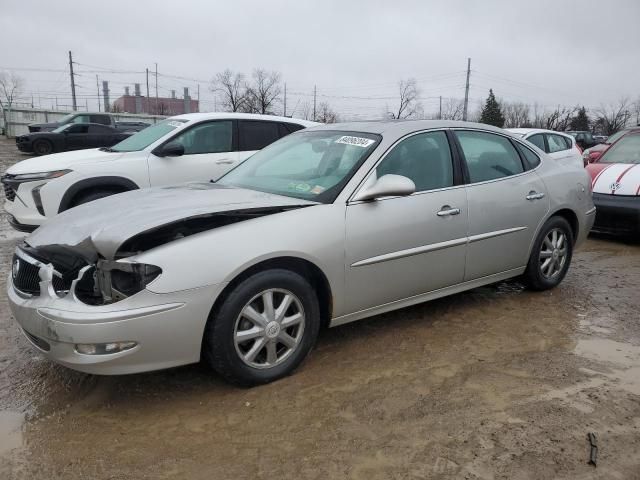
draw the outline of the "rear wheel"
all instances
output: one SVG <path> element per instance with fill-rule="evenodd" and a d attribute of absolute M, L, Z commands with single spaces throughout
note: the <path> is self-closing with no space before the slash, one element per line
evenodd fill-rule
<path fill-rule="evenodd" d="M 568 270 L 572 257 L 574 239 L 572 230 L 566 219 L 557 216 L 549 219 L 543 226 L 534 244 L 524 277 L 525 283 L 534 290 L 545 290 L 556 287 L 564 278 Z"/>
<path fill-rule="evenodd" d="M 204 357 L 213 369 L 230 382 L 245 386 L 250 386 L 267 383 L 289 374 L 303 361 L 314 345 L 319 331 L 320 319 L 318 300 L 306 279 L 296 273 L 286 270 L 274 269 L 257 273 L 240 283 L 211 314 L 206 328 L 203 349 Z"/>
<path fill-rule="evenodd" d="M 47 140 L 36 140 L 33 144 L 33 150 L 35 154 L 40 156 L 45 155 L 51 154 L 53 150 L 53 146 L 51 142 Z"/>

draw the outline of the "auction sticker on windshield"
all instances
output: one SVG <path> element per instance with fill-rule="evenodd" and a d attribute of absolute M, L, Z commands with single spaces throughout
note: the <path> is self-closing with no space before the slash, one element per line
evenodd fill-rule
<path fill-rule="evenodd" d="M 365 148 L 370 146 L 375 141 L 371 139 L 352 136 L 342 136 L 334 142 L 344 144 L 357 146 Z"/>

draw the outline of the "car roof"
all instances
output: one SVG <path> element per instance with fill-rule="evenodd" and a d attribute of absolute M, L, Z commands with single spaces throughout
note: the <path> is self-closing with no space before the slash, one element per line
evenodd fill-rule
<path fill-rule="evenodd" d="M 420 130 L 444 128 L 470 128 L 502 133 L 505 133 L 505 130 L 489 125 L 471 122 L 438 120 L 379 120 L 377 121 L 365 121 L 323 124 L 312 128 L 313 131 L 328 130 L 335 130 L 379 134 L 390 134 L 399 136 Z"/>
<path fill-rule="evenodd" d="M 209 112 L 207 113 L 193 113 L 185 114 L 169 117 L 171 119 L 178 119 L 190 121 L 198 121 L 220 119 L 235 119 L 256 120 L 273 121 L 291 123 L 295 123 L 307 127 L 321 125 L 320 123 L 311 121 L 294 118 L 271 115 L 225 112 Z"/>
<path fill-rule="evenodd" d="M 565 132 L 560 132 L 547 129 L 531 128 L 508 128 L 507 131 L 518 134 L 527 135 L 533 133 L 547 133 L 558 134 L 565 137 L 569 138 L 573 138 Z"/>

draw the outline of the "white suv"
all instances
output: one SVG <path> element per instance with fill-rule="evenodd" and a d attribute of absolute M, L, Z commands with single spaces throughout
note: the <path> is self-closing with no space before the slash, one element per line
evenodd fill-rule
<path fill-rule="evenodd" d="M 289 133 L 317 124 L 309 121 L 265 115 L 222 113 L 199 113 L 175 116 L 147 128 L 112 147 L 60 153 L 21 161 L 9 168 L 2 178 L 6 199 L 4 207 L 9 216 L 9 223 L 19 231 L 32 231 L 49 218 L 72 207 L 124 191 L 191 181 L 205 181 L 217 178 L 246 159 L 253 153 Z"/>

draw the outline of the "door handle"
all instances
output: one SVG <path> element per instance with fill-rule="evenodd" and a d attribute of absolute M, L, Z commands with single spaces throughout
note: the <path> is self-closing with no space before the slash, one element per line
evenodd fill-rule
<path fill-rule="evenodd" d="M 543 193 L 539 193 L 534 191 L 530 191 L 528 195 L 526 197 L 527 200 L 531 201 L 541 199 L 546 195 Z"/>
<path fill-rule="evenodd" d="M 441 208 L 441 210 L 437 212 L 437 216 L 441 217 L 457 215 L 461 213 L 459 208 L 453 208 L 447 205 L 446 205 Z"/>
<path fill-rule="evenodd" d="M 230 164 L 234 163 L 234 161 L 230 159 L 220 159 L 215 162 L 217 164 Z"/>

